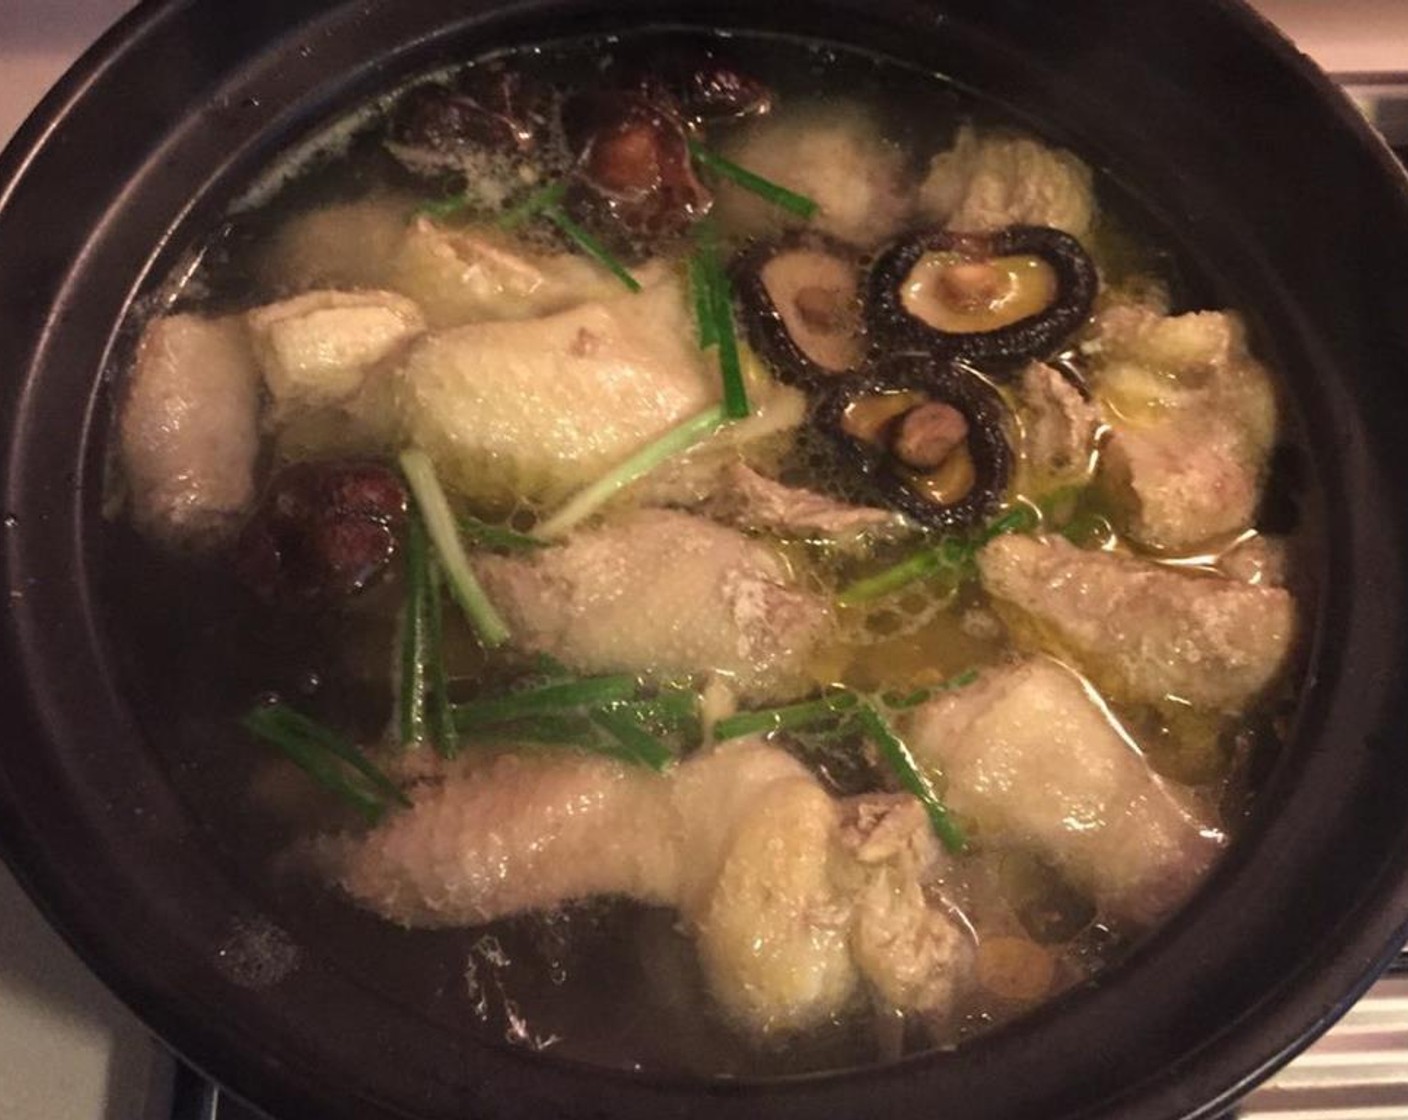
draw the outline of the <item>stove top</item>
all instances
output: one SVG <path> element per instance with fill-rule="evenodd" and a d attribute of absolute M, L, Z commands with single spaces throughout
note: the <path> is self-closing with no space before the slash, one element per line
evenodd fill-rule
<path fill-rule="evenodd" d="M 69 951 L 0 863 L 0 1041 L 0 1120 L 266 1120 L 174 1059 Z M 1388 1120 L 1408 1117 L 1408 954 L 1320 1041 L 1245 1100 L 1235 1113 L 1236 1120 Z M 1408 2 L 1404 0 L 1251 0 L 1337 79 L 1401 155 L 1408 158 Z M 0 147 L 59 74 L 109 25 L 132 6 L 132 0 L 3 0 L 0 4 Z"/>

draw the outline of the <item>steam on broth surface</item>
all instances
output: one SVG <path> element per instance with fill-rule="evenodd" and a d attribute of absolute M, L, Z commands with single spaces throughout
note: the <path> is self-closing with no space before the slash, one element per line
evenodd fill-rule
<path fill-rule="evenodd" d="M 1255 760 L 1277 743 L 1304 601 L 1291 526 L 1262 519 L 1274 450 L 1288 441 L 1274 382 L 1235 312 L 1189 304 L 1168 247 L 1148 242 L 1087 164 L 931 78 L 867 57 L 780 41 L 669 36 L 505 54 L 419 81 L 336 129 L 343 147 L 269 177 L 141 329 L 115 434 L 126 512 L 114 531 L 114 572 L 139 563 L 148 575 L 118 593 L 133 669 L 174 715 L 155 735 L 231 863 L 335 961 L 449 1027 L 627 1067 L 738 1074 L 835 1068 L 958 1042 L 1095 976 L 1180 906 L 1217 861 L 1244 813 Z"/>

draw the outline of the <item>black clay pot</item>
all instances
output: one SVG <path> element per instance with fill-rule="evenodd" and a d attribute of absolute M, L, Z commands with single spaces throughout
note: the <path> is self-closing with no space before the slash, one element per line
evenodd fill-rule
<path fill-rule="evenodd" d="M 1388 154 L 1328 83 L 1249 12 L 1224 0 L 811 0 L 768 4 L 671 0 L 258 0 L 146 4 L 79 64 L 0 159 L 0 430 L 5 610 L 0 627 L 0 836 L 9 861 L 56 924 L 107 982 L 185 1056 L 280 1118 L 650 1118 L 1037 1117 L 1207 1117 L 1306 1043 L 1362 991 L 1402 938 L 1408 911 L 1408 609 L 1408 438 L 1408 194 Z M 1324 500 L 1318 610 L 1290 746 L 1274 765 L 1243 837 L 1197 899 L 1121 968 L 1026 1019 L 963 1048 L 880 1067 L 806 1078 L 722 1081 L 605 1071 L 479 1037 L 449 1011 L 462 989 L 463 955 L 431 951 L 435 976 L 397 972 L 409 936 L 296 909 L 180 791 L 179 761 L 153 744 L 205 737 L 177 649 L 146 648 L 140 672 L 107 584 L 101 507 L 104 440 L 115 397 L 108 379 L 131 349 L 119 326 L 128 308 L 195 245 L 266 157 L 343 106 L 427 68 L 492 47 L 653 22 L 799 33 L 861 45 L 947 75 L 1026 114 L 1129 186 L 1239 302 L 1257 308 L 1261 338 L 1306 424 L 1309 467 Z M 181 691 L 180 719 L 165 706 Z"/>

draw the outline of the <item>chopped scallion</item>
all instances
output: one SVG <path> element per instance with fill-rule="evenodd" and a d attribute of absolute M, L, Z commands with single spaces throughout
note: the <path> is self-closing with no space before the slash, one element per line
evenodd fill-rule
<path fill-rule="evenodd" d="M 814 200 L 783 187 L 718 155 L 696 141 L 690 140 L 689 145 L 690 154 L 697 163 L 732 181 L 769 202 L 805 219 L 810 219 L 817 213 L 819 206 Z"/>
<path fill-rule="evenodd" d="M 708 268 L 701 253 L 697 252 L 688 257 L 688 272 L 696 322 L 699 349 L 706 350 L 717 344 L 717 328 L 714 312 L 715 306 Z"/>
<path fill-rule="evenodd" d="M 545 546 L 545 542 L 531 536 L 506 527 L 488 523 L 464 513 L 458 520 L 459 528 L 465 536 L 490 549 L 509 552 L 524 552 L 539 549 Z"/>
<path fill-rule="evenodd" d="M 982 547 L 998 536 L 1008 533 L 1033 531 L 1040 523 L 1039 512 L 1027 504 L 1018 504 L 979 530 L 964 536 L 950 536 L 873 575 L 852 583 L 839 593 L 838 602 L 844 606 L 853 606 L 884 597 L 914 582 L 946 573 L 958 584 L 974 575 L 976 556 Z"/>
<path fill-rule="evenodd" d="M 877 711 L 871 705 L 861 705 L 855 713 L 855 720 L 875 746 L 884 760 L 894 772 L 902 787 L 917 797 L 924 806 L 935 832 L 951 852 L 962 852 L 966 846 L 966 838 L 960 826 L 953 819 L 939 798 L 930 780 L 920 769 L 909 749 Z"/>
<path fill-rule="evenodd" d="M 462 729 L 462 734 L 472 742 L 509 743 L 533 743 L 557 745 L 582 745 L 590 742 L 596 733 L 594 726 L 586 716 L 574 713 L 545 712 L 541 714 L 507 721 Z"/>
<path fill-rule="evenodd" d="M 1031 532 L 1040 525 L 1041 517 L 1039 510 L 1030 505 L 1023 503 L 1015 505 L 998 518 L 991 522 L 979 533 L 976 547 L 980 547 L 998 536 L 1010 533 Z"/>
<path fill-rule="evenodd" d="M 941 547 L 923 550 L 876 574 L 857 581 L 849 585 L 840 592 L 837 600 L 844 606 L 853 606 L 886 596 L 918 580 L 925 579 L 956 567 L 947 560 Z"/>
<path fill-rule="evenodd" d="M 731 284 L 723 267 L 716 234 L 711 223 L 707 221 L 700 226 L 697 253 L 697 279 L 703 290 L 695 294 L 696 315 L 701 315 L 699 330 L 702 349 L 717 344 L 723 389 L 724 414 L 730 419 L 744 419 L 750 414 L 750 406 L 743 377 L 733 320 Z"/>
<path fill-rule="evenodd" d="M 595 724 L 607 732 L 632 759 L 660 772 L 674 761 L 675 756 L 666 745 L 646 730 L 625 709 L 599 708 L 590 712 L 590 717 Z"/>
<path fill-rule="evenodd" d="M 700 716 L 700 696 L 692 690 L 680 688 L 666 690 L 653 697 L 622 702 L 612 706 L 614 710 L 624 710 L 643 725 L 664 733 L 687 735 L 692 732 L 697 733 Z"/>
<path fill-rule="evenodd" d="M 647 474 L 669 459 L 684 452 L 710 437 L 726 420 L 722 406 L 713 406 L 685 421 L 634 454 L 581 491 L 534 530 L 534 535 L 544 541 L 559 538 L 590 516 L 626 486 Z"/>
<path fill-rule="evenodd" d="M 496 220 L 495 224 L 502 230 L 509 231 L 516 229 L 531 220 L 542 212 L 560 202 L 566 191 L 566 183 L 559 181 L 542 186 L 532 191 L 519 202 L 502 213 Z"/>
<path fill-rule="evenodd" d="M 858 696 L 848 691 L 840 691 L 816 700 L 777 708 L 745 712 L 720 720 L 714 726 L 714 741 L 723 741 L 749 735 L 804 728 L 832 720 L 854 710 L 859 702 Z"/>
<path fill-rule="evenodd" d="M 920 688 L 906 694 L 893 692 L 887 693 L 882 697 L 885 707 L 892 710 L 902 710 L 915 707 L 926 702 L 936 694 L 961 688 L 973 683 L 979 676 L 977 669 L 968 669 L 934 686 Z"/>
<path fill-rule="evenodd" d="M 483 589 L 473 571 L 456 528 L 454 516 L 428 456 L 421 450 L 413 448 L 401 453 L 400 463 L 453 594 L 485 647 L 493 648 L 503 644 L 509 637 L 508 628 Z"/>
<path fill-rule="evenodd" d="M 605 246 L 569 217 L 559 205 L 551 204 L 542 209 L 543 215 L 555 225 L 585 253 L 613 275 L 632 292 L 641 292 L 642 286 L 623 264 L 614 257 Z"/>
<path fill-rule="evenodd" d="M 412 213 L 412 217 L 423 215 L 436 219 L 442 219 L 452 217 L 471 207 L 472 203 L 467 193 L 460 193 L 443 199 L 419 204 Z"/>
<path fill-rule="evenodd" d="M 423 524 L 418 516 L 411 516 L 407 534 L 405 553 L 405 577 L 406 595 L 400 632 L 399 717 L 399 737 L 402 745 L 423 743 L 427 737 L 426 704 L 429 648 L 428 603 L 431 592 L 429 569 L 428 544 Z"/>
<path fill-rule="evenodd" d="M 462 731 L 534 717 L 547 713 L 558 712 L 631 699 L 639 688 L 637 678 L 625 675 L 615 675 L 549 684 L 509 695 L 455 705 L 452 710 L 455 726 Z"/>
<path fill-rule="evenodd" d="M 270 704 L 254 707 L 242 719 L 242 725 L 253 734 L 277 748 L 316 781 L 351 804 L 374 824 L 391 803 L 409 808 L 410 802 L 398 787 L 337 732 L 284 704 Z"/>
<path fill-rule="evenodd" d="M 426 613 L 426 632 L 429 651 L 429 663 L 427 684 L 428 728 L 431 739 L 440 753 L 446 757 L 453 757 L 458 751 L 458 738 L 454 724 L 449 693 L 449 679 L 444 649 L 443 622 L 442 575 L 433 557 L 427 557 L 429 592 Z"/>

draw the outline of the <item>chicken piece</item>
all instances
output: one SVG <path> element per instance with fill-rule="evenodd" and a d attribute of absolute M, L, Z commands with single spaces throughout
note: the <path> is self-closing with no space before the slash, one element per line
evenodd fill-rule
<path fill-rule="evenodd" d="M 761 368 L 749 360 L 750 351 L 742 352 L 751 413 L 747 418 L 729 423 L 687 453 L 670 459 L 631 486 L 629 497 L 640 505 L 701 506 L 724 485 L 727 473 L 739 463 L 775 470 L 794 444 L 796 432 L 807 419 L 808 399 L 800 389 L 771 380 L 764 374 L 750 376 L 750 369 Z"/>
<path fill-rule="evenodd" d="M 830 874 L 832 838 L 839 825 L 839 807 L 810 776 L 776 783 L 758 805 L 738 823 L 709 897 L 697 920 L 698 949 L 710 989 L 729 1014 L 765 1035 L 814 1027 L 848 1004 L 860 981 L 849 947 L 852 910 L 834 891 Z"/>
<path fill-rule="evenodd" d="M 841 863 L 841 875 L 849 877 L 856 909 L 851 941 L 852 957 L 882 1002 L 890 1007 L 923 1012 L 942 1012 L 953 1005 L 956 985 L 972 970 L 973 946 L 947 914 L 933 906 L 926 897 L 923 884 L 942 860 L 938 843 L 924 807 L 911 796 L 872 794 L 843 801 L 840 843 L 852 862 Z"/>
<path fill-rule="evenodd" d="M 295 293 L 317 288 L 349 289 L 389 287 L 390 266 L 407 235 L 407 222 L 418 202 L 412 195 L 376 193 L 353 202 L 329 204 L 291 217 L 275 231 L 258 265 L 261 290 Z"/>
<path fill-rule="evenodd" d="M 668 843 L 643 842 L 644 837 L 670 837 L 676 832 L 673 810 L 654 773 L 601 757 L 566 753 L 504 754 L 485 762 L 473 759 L 441 781 L 424 781 L 410 790 L 415 810 L 391 816 L 340 865 L 340 885 L 360 903 L 401 924 L 425 929 L 485 923 L 505 915 L 552 907 L 598 894 L 621 894 L 656 904 L 669 904 L 677 894 L 678 852 Z"/>
<path fill-rule="evenodd" d="M 137 525 L 167 542 L 197 547 L 215 545 L 231 537 L 255 497 L 254 470 L 258 449 L 259 377 L 243 321 L 239 316 L 211 319 L 189 313 L 157 318 L 147 325 L 140 343 L 120 422 L 121 460 Z"/>
<path fill-rule="evenodd" d="M 724 862 L 734 842 L 741 821 L 757 813 L 776 786 L 813 781 L 808 770 L 792 755 L 754 739 L 737 739 L 695 754 L 670 773 L 670 795 L 677 822 L 672 834 L 681 839 L 689 855 L 678 862 L 679 873 L 671 903 L 693 919 L 709 907 Z"/>
<path fill-rule="evenodd" d="M 1060 537 L 1005 535 L 990 542 L 977 558 L 984 586 L 1028 643 L 1068 656 L 1106 692 L 1117 699 L 1158 704 L 1170 699 L 1213 710 L 1239 711 L 1273 682 L 1289 658 L 1296 629 L 1295 607 L 1290 593 L 1109 552 L 1080 550 Z"/>
<path fill-rule="evenodd" d="M 912 205 L 904 152 L 885 138 L 877 119 L 859 104 L 841 102 L 822 105 L 812 104 L 762 117 L 725 146 L 724 156 L 769 180 L 807 196 L 818 204 L 819 212 L 810 225 L 860 247 L 873 247 L 895 235 L 903 227 Z M 728 232 L 741 237 L 764 236 L 776 230 L 778 223 L 803 224 L 801 220 L 727 180 L 718 182 L 714 213 Z"/>
<path fill-rule="evenodd" d="M 741 697 L 753 701 L 788 699 L 813 687 L 806 668 L 813 648 L 829 631 L 833 619 L 823 598 L 796 587 L 784 561 L 766 545 L 710 521 L 670 510 L 642 509 L 595 528 L 574 533 L 564 544 L 527 557 L 484 557 L 476 565 L 490 598 L 504 614 L 515 642 L 528 651 L 548 653 L 581 672 L 644 671 L 663 679 L 709 671 L 726 677 Z"/>
<path fill-rule="evenodd" d="M 1017 402 L 1024 429 L 1023 449 L 1024 467 L 1030 476 L 1033 491 L 1040 492 L 1083 482 L 1090 476 L 1096 434 L 1100 421 L 1097 408 L 1083 397 L 1078 389 L 1056 370 L 1040 362 L 1033 362 L 1023 371 L 1018 387 Z"/>
<path fill-rule="evenodd" d="M 489 228 L 449 228 L 423 216 L 413 220 L 389 268 L 388 285 L 420 303 L 435 329 L 485 321 L 529 319 L 558 312 L 584 303 L 612 299 L 623 292 L 621 281 L 597 264 L 578 254 L 526 250 L 521 243 Z M 638 281 L 647 286 L 658 283 L 670 274 L 663 262 L 649 262 L 634 271 Z"/>
<path fill-rule="evenodd" d="M 604 302 L 588 303 L 548 317 L 524 321 L 479 323 L 428 335 L 414 344 L 401 371 L 403 417 L 412 439 L 433 458 L 445 483 L 483 504 L 504 508 L 524 499 L 552 505 L 719 398 L 719 379 L 694 342 L 693 326 L 680 284 L 673 281 Z"/>
<path fill-rule="evenodd" d="M 1253 585 L 1265 587 L 1283 587 L 1287 584 L 1288 547 L 1285 539 L 1269 537 L 1256 533 L 1241 541 L 1218 558 L 1218 568 L 1229 577 Z"/>
<path fill-rule="evenodd" d="M 947 806 L 977 824 L 983 841 L 1029 849 L 1048 861 L 1111 917 L 1142 925 L 1159 920 L 1184 900 L 1214 860 L 1223 841 L 1221 833 L 1191 807 L 1191 800 L 1160 779 L 1076 675 L 1049 659 L 1036 658 L 985 673 L 979 681 L 926 703 L 904 719 L 903 732 L 919 763 L 943 775 Z"/>
<path fill-rule="evenodd" d="M 611 759 L 562 752 L 439 764 L 440 774 L 423 774 L 410 788 L 411 810 L 391 816 L 367 836 L 323 838 L 320 851 L 342 888 L 358 903 L 402 924 L 431 928 L 472 924 L 607 893 L 675 908 L 696 936 L 710 989 L 737 1023 L 762 1036 L 805 1029 L 844 1011 L 868 980 L 894 1007 L 931 1011 L 946 1008 L 970 955 L 964 936 L 942 908 L 928 903 L 921 886 L 938 856 L 923 815 L 911 797 L 884 797 L 837 803 L 791 755 L 753 739 L 715 746 L 663 775 L 631 768 Z"/>
<path fill-rule="evenodd" d="M 981 135 L 969 124 L 960 129 L 952 148 L 934 157 L 918 195 L 918 208 L 923 215 L 957 232 L 987 232 L 1018 224 L 1054 227 L 1082 239 L 1092 228 L 1095 208 L 1091 170 L 1068 151 L 1048 147 L 1032 139 L 1018 136 Z"/>
<path fill-rule="evenodd" d="M 343 404 L 360 392 L 374 369 L 400 352 L 427 327 L 416 304 L 402 296 L 386 291 L 315 291 L 249 311 L 247 319 L 256 356 L 273 405 L 275 423 L 298 411 L 315 411 Z"/>
<path fill-rule="evenodd" d="M 904 520 L 893 511 L 847 504 L 815 491 L 786 485 L 760 474 L 744 464 L 735 462 L 722 472 L 705 508 L 712 516 L 747 529 L 762 529 L 785 535 L 827 540 L 838 543 L 852 542 L 871 534 L 901 527 Z"/>
<path fill-rule="evenodd" d="M 1122 528 L 1132 538 L 1149 547 L 1178 552 L 1240 532 L 1252 524 L 1277 426 L 1275 398 L 1269 374 L 1248 352 L 1240 319 L 1230 313 L 1204 312 L 1167 318 L 1139 305 L 1109 307 L 1097 317 L 1097 333 L 1082 348 L 1093 360 L 1092 385 L 1112 431 L 1102 453 L 1099 482 L 1117 508 Z"/>

